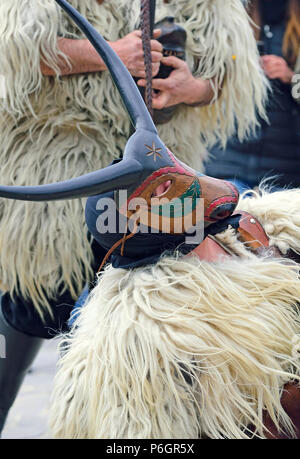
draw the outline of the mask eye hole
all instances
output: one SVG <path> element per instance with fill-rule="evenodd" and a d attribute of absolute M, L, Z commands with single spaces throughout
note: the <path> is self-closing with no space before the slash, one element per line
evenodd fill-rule
<path fill-rule="evenodd" d="M 172 184 L 172 182 L 171 180 L 167 180 L 159 185 L 157 187 L 154 191 L 152 195 L 152 197 L 160 197 L 167 193 L 169 190 Z"/>

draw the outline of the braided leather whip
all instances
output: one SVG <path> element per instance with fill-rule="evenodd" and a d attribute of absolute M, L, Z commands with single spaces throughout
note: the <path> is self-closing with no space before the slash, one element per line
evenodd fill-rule
<path fill-rule="evenodd" d="M 153 117 L 152 94 L 152 67 L 151 44 L 151 40 L 153 32 L 154 15 L 155 7 L 155 0 L 141 0 L 141 20 L 142 42 L 143 46 L 146 77 L 145 100 L 146 105 L 151 116 Z"/>

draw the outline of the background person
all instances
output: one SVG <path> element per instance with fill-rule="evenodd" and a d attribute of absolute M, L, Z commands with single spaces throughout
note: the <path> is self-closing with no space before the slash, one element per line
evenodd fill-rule
<path fill-rule="evenodd" d="M 250 3 L 249 12 L 253 19 L 259 26 L 255 31 L 261 54 L 261 65 L 272 86 L 267 109 L 268 122 L 260 118 L 261 127 L 257 129 L 257 134 L 246 141 L 242 142 L 237 137 L 233 137 L 228 143 L 225 150 L 218 145 L 212 148 L 210 160 L 206 166 L 206 173 L 215 177 L 232 179 L 243 188 L 252 188 L 259 185 L 262 179 L 276 176 L 275 185 L 282 187 L 286 186 L 295 187 L 300 187 L 300 96 L 298 100 L 293 97 L 292 86 L 292 80 L 295 73 L 300 72 L 300 0 L 255 0 Z"/>

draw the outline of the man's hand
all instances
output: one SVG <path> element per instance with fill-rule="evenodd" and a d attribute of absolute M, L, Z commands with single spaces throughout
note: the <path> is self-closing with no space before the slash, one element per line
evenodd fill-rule
<path fill-rule="evenodd" d="M 74 39 L 58 38 L 58 46 L 61 52 L 68 56 L 70 62 L 69 66 L 62 58 L 59 67 L 61 75 L 67 75 L 105 71 L 106 67 L 103 61 L 100 57 L 95 49 L 87 39 Z M 146 78 L 144 62 L 144 56 L 140 31 L 135 31 L 114 42 L 108 42 L 121 59 L 131 74 L 136 77 L 142 78 Z M 157 75 L 160 66 L 160 62 L 163 56 L 162 52 L 163 48 L 161 44 L 155 39 L 151 40 L 152 68 L 152 72 L 153 76 Z M 41 59 L 41 70 L 44 76 L 55 76 L 55 71 L 47 65 L 44 59 Z M 160 30 L 154 30 L 154 38 L 156 38 L 161 34 Z"/>
<path fill-rule="evenodd" d="M 134 31 L 119 40 L 115 42 L 110 42 L 110 44 L 121 59 L 133 77 L 145 78 L 146 77 L 144 61 L 144 55 L 141 35 L 142 37 L 141 31 Z M 161 34 L 160 30 L 154 30 L 154 38 L 151 42 L 152 68 L 152 76 L 156 76 L 159 70 L 160 62 L 163 57 L 162 50 L 163 52 L 163 46 L 155 39 Z"/>
<path fill-rule="evenodd" d="M 263 69 L 266 75 L 270 79 L 278 79 L 287 84 L 291 83 L 294 73 L 292 69 L 290 69 L 286 61 L 281 57 L 274 55 L 264 55 L 261 59 Z"/>
<path fill-rule="evenodd" d="M 206 105 L 212 100 L 214 93 L 209 81 L 194 78 L 186 62 L 173 56 L 162 58 L 161 63 L 175 68 L 167 79 L 154 79 L 152 83 L 153 90 L 160 91 L 153 93 L 153 108 L 160 110 L 161 109 L 182 103 L 189 105 Z M 146 79 L 142 79 L 138 81 L 138 85 L 144 87 L 146 86 Z"/>

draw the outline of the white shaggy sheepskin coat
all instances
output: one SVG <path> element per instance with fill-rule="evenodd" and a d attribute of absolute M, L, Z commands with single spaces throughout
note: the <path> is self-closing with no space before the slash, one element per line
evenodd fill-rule
<path fill-rule="evenodd" d="M 193 257 L 165 257 L 152 266 L 130 270 L 107 268 L 92 292 L 65 343 L 64 352 L 56 378 L 51 409 L 51 428 L 54 438 L 106 438 L 115 439 L 138 438 L 152 439 L 215 438 L 246 439 L 254 433 L 264 439 L 263 413 L 267 413 L 278 429 L 283 428 L 293 437 L 293 427 L 280 402 L 284 385 L 291 381 L 299 384 L 300 368 L 300 329 L 299 312 L 300 290 L 299 265 L 284 258 L 258 257 L 249 251 L 237 237 L 235 231 L 230 228 L 216 237 L 233 252 L 232 258 L 212 263 Z M 249 212 L 262 223 L 270 239 L 270 243 L 284 253 L 289 249 L 300 252 L 300 189 L 269 194 L 265 192 L 242 198 L 238 208 Z"/>
<path fill-rule="evenodd" d="M 35 185 L 68 179 L 106 166 L 123 151 L 130 129 L 129 120 L 116 89 L 108 72 L 70 76 L 62 78 L 43 77 L 40 68 L 41 54 L 49 65 L 58 72 L 58 59 L 63 57 L 57 47 L 57 37 L 84 38 L 73 23 L 60 9 L 53 0 L 0 0 L 0 71 L 5 77 L 6 97 L 0 100 L 0 183 L 10 185 Z M 176 21 L 184 26 L 188 35 L 187 48 L 188 62 L 194 74 L 206 79 L 215 78 L 216 101 L 207 107 L 180 106 L 171 122 L 159 128 L 160 136 L 179 158 L 201 171 L 207 145 L 219 139 L 224 143 L 233 132 L 236 124 L 240 138 L 246 137 L 256 127 L 256 110 L 262 114 L 265 86 L 261 73 L 256 46 L 247 16 L 240 0 L 171 0 L 167 3 L 157 0 L 157 21 L 166 16 L 175 16 Z M 0 286 L 3 291 L 18 291 L 24 298 L 30 298 L 40 313 L 49 306 L 43 292 L 50 298 L 56 295 L 58 284 L 63 282 L 76 299 L 84 279 L 89 279 L 92 254 L 87 239 L 84 223 L 83 200 L 45 203 L 18 202 L 0 199 Z M 70 0 L 71 4 L 76 8 L 108 39 L 113 41 L 138 28 L 140 0 L 104 0 L 101 5 L 95 0 Z M 217 86 L 222 87 L 221 96 L 217 98 Z"/>

